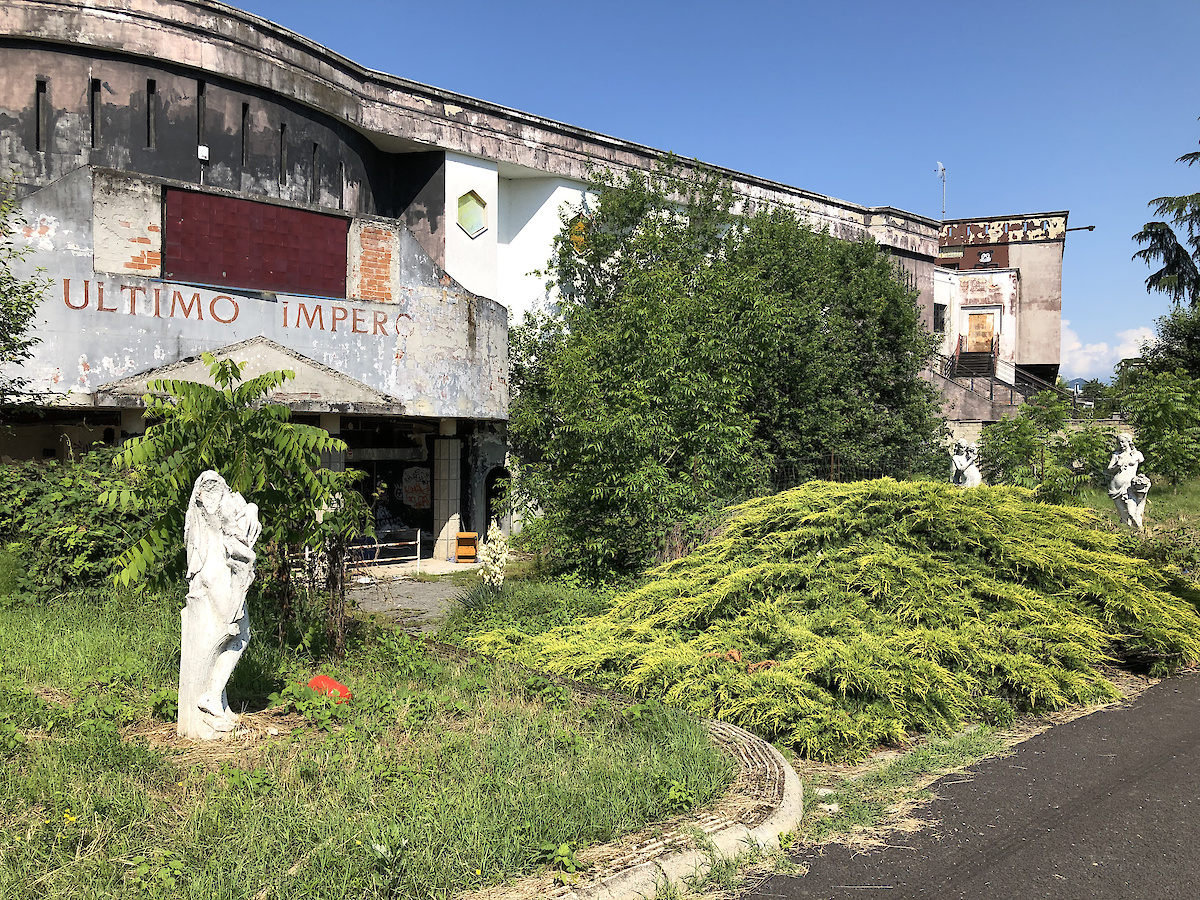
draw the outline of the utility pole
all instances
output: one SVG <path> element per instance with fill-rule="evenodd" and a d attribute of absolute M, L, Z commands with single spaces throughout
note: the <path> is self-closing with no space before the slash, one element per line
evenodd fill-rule
<path fill-rule="evenodd" d="M 946 170 L 941 161 L 938 161 L 935 172 L 941 179 L 943 188 L 942 207 L 942 219 L 944 222 L 946 207 Z"/>

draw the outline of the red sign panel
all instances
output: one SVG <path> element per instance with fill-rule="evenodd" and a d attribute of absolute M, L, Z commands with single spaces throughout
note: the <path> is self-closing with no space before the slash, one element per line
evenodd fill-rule
<path fill-rule="evenodd" d="M 168 189 L 166 195 L 165 249 L 163 263 L 164 279 L 247 289 L 332 297 L 346 297 L 348 219 L 275 205 L 191 191 Z"/>

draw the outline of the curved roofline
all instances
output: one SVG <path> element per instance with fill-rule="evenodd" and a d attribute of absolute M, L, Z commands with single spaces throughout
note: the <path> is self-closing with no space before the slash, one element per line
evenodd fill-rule
<path fill-rule="evenodd" d="M 0 0 L 0 34 L 27 41 L 86 47 L 170 63 L 269 90 L 341 120 L 376 142 L 386 144 L 388 138 L 496 161 L 581 181 L 590 165 L 645 169 L 670 154 L 658 149 L 367 68 L 272 21 L 215 0 Z M 751 201 L 796 205 L 815 220 L 845 234 L 869 231 L 887 243 L 874 219 L 886 216 L 888 233 L 900 232 L 906 249 L 936 254 L 938 220 L 888 207 L 868 207 L 702 161 L 679 158 L 681 165 L 705 167 L 731 180 L 738 194 Z"/>

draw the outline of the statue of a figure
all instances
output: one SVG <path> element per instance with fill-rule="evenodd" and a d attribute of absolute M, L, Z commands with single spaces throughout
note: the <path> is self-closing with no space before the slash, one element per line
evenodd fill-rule
<path fill-rule="evenodd" d="M 952 452 L 952 468 L 950 482 L 956 486 L 965 487 L 975 487 L 982 484 L 982 475 L 977 465 L 979 452 L 977 445 L 973 442 L 961 438 L 956 440 Z"/>
<path fill-rule="evenodd" d="M 1107 471 L 1114 473 L 1107 493 L 1113 500 L 1122 523 L 1140 532 L 1143 528 L 1143 518 L 1147 496 L 1152 483 L 1145 475 L 1138 474 L 1137 470 L 1144 457 L 1136 448 L 1131 435 L 1124 433 L 1118 435 L 1118 444 L 1111 458 Z"/>
<path fill-rule="evenodd" d="M 220 474 L 210 469 L 199 475 L 190 497 L 185 520 L 185 538 L 189 587 L 183 611 L 178 716 L 178 734 L 187 738 L 207 740 L 230 735 L 238 718 L 229 708 L 224 688 L 250 637 L 249 619 L 244 598 L 255 574 L 255 554 L 253 547 L 261 531 L 256 504 L 247 503 L 240 494 L 232 492 Z"/>

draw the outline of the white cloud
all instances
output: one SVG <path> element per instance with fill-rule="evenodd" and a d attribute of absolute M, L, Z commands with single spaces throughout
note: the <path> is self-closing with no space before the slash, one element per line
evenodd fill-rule
<path fill-rule="evenodd" d="M 1084 344 L 1070 327 L 1070 321 L 1063 318 L 1061 333 L 1061 358 L 1060 373 L 1062 377 L 1069 380 L 1077 377 L 1107 380 L 1111 377 L 1115 365 L 1121 359 L 1140 355 L 1142 344 L 1156 337 L 1153 329 L 1147 326 L 1141 326 L 1117 332 L 1112 346 L 1107 342 Z"/>

